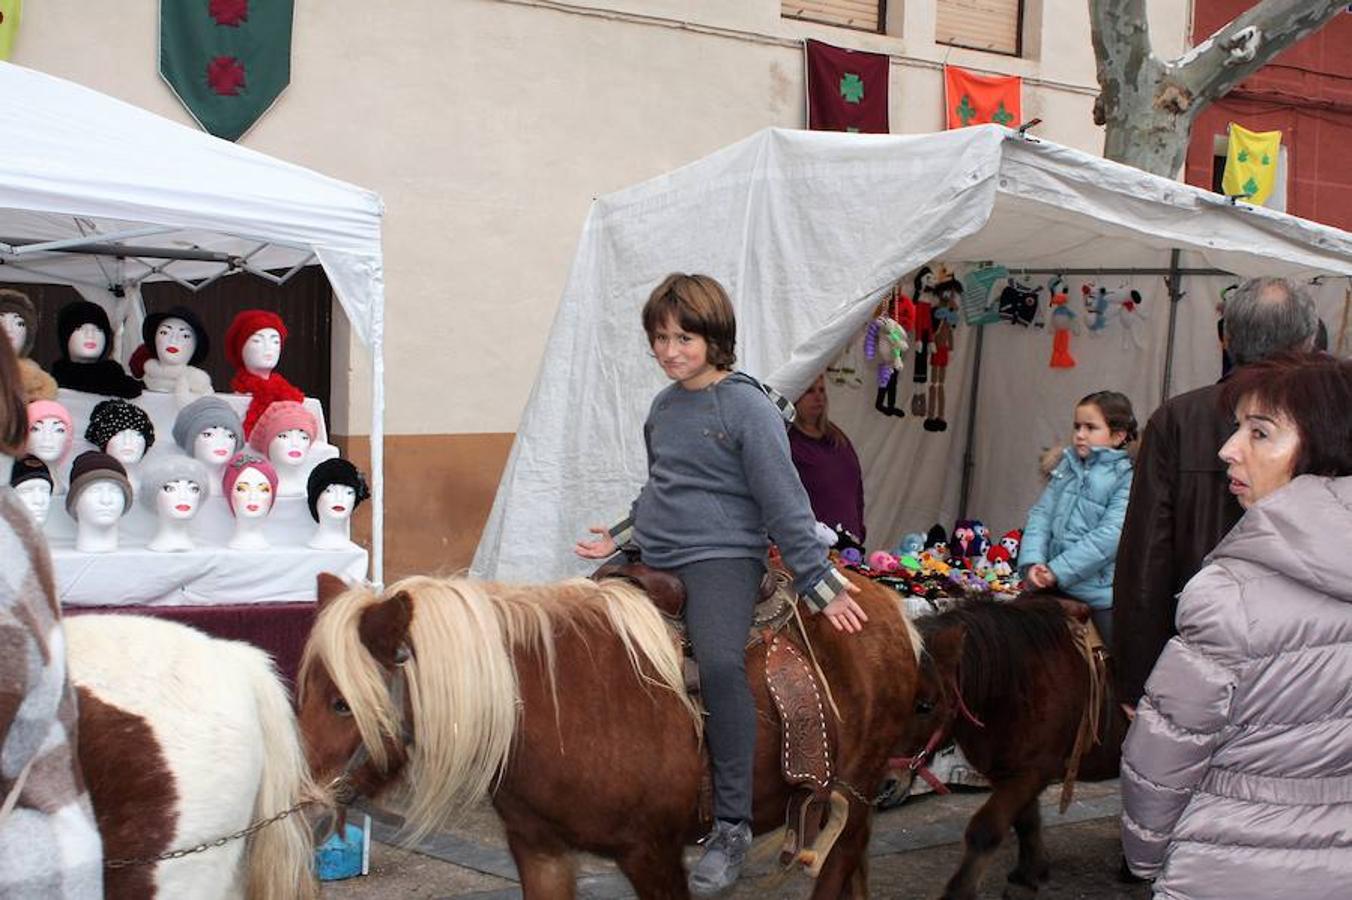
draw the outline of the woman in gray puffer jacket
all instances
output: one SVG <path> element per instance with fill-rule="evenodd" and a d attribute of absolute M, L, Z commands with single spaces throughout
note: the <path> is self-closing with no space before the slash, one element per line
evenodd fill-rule
<path fill-rule="evenodd" d="M 1122 763 L 1123 851 L 1133 873 L 1154 879 L 1157 898 L 1327 898 L 1352 892 L 1352 581 L 1352 363 L 1321 355 L 1301 354 L 1266 361 L 1239 370 L 1226 385 L 1223 402 L 1236 411 L 1239 427 L 1221 450 L 1233 491 L 1246 512 L 1179 596 L 1176 635 L 1157 661 L 1125 743 Z"/>

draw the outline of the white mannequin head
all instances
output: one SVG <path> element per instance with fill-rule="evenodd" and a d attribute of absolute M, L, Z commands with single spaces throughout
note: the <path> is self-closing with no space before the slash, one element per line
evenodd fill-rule
<path fill-rule="evenodd" d="M 87 322 L 74 329 L 67 341 L 67 348 L 69 359 L 75 362 L 83 362 L 90 363 L 98 361 L 103 354 L 106 344 L 106 337 L 101 329 L 96 324 Z"/>
<path fill-rule="evenodd" d="M 196 331 L 184 320 L 176 317 L 169 317 L 161 321 L 154 334 L 154 355 L 161 364 L 171 366 L 187 365 L 196 353 L 197 345 Z"/>
<path fill-rule="evenodd" d="M 193 457 L 207 466 L 218 466 L 227 462 L 237 449 L 234 435 L 228 428 L 221 426 L 212 426 L 204 429 L 194 438 Z"/>
<path fill-rule="evenodd" d="M 268 447 L 269 459 L 275 465 L 299 466 L 304 463 L 308 455 L 312 441 L 310 435 L 301 428 L 284 430 L 273 438 Z"/>
<path fill-rule="evenodd" d="M 326 487 L 321 493 L 316 503 L 316 510 L 320 521 L 345 521 L 351 518 L 355 504 L 356 492 L 350 485 L 333 483 Z"/>
<path fill-rule="evenodd" d="M 54 416 L 40 418 L 30 425 L 27 446 L 28 451 L 50 466 L 61 459 L 70 447 L 73 438 L 65 422 Z"/>
<path fill-rule="evenodd" d="M 105 448 L 105 452 L 126 466 L 139 463 L 144 456 L 146 449 L 146 439 L 140 432 L 134 429 L 125 429 L 118 432 L 109 439 Z"/>
<path fill-rule="evenodd" d="M 233 484 L 230 500 L 236 519 L 252 519 L 259 520 L 268 515 L 274 500 L 274 495 L 270 481 L 262 471 L 253 466 L 247 466 L 240 473 Z"/>
<path fill-rule="evenodd" d="M 27 339 L 28 327 L 26 320 L 17 312 L 7 312 L 0 313 L 0 327 L 8 338 L 17 355 L 20 355 Z"/>
<path fill-rule="evenodd" d="M 156 514 L 162 518 L 176 520 L 187 520 L 193 518 L 200 509 L 204 487 L 196 481 L 186 479 L 175 479 L 161 484 L 155 496 Z"/>
<path fill-rule="evenodd" d="M 25 506 L 33 520 L 40 526 L 44 524 L 47 518 L 50 507 L 52 494 L 52 484 L 43 478 L 31 478 L 24 481 L 14 488 L 16 493 Z"/>
<path fill-rule="evenodd" d="M 276 368 L 280 357 L 282 342 L 280 334 L 276 328 L 264 328 L 253 333 L 245 342 L 241 351 L 241 357 L 246 369 L 256 374 L 266 375 Z"/>
<path fill-rule="evenodd" d="M 99 527 L 104 527 L 116 524 L 124 514 L 125 500 L 121 487 L 111 479 L 98 479 L 85 486 L 76 501 L 75 508 L 78 523 Z"/>

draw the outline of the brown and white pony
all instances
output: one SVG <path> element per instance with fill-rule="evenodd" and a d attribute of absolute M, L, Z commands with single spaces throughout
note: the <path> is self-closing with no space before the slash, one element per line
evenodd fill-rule
<path fill-rule="evenodd" d="M 108 861 L 151 857 L 218 839 L 284 810 L 312 791 L 289 697 L 267 654 L 250 645 L 211 638 L 191 628 L 161 619 L 122 615 L 84 615 L 65 618 L 68 666 L 79 699 L 78 752 Z M 106 898 L 164 898 L 280 900 L 317 897 L 311 832 L 298 812 L 251 835 L 173 860 L 104 869 Z"/>
<path fill-rule="evenodd" d="M 686 898 L 683 847 L 701 833 L 699 801 L 704 757 L 699 720 L 683 685 L 679 655 L 670 630 L 643 592 L 625 582 L 576 580 L 537 586 L 504 585 L 457 578 L 412 577 L 377 593 L 321 576 L 320 610 L 302 661 L 300 723 L 315 778 L 324 782 L 345 771 L 360 795 L 403 794 L 407 827 L 415 835 L 449 823 L 488 797 L 501 817 L 527 898 L 569 898 L 575 894 L 575 850 L 614 859 L 641 898 Z M 849 800 L 849 815 L 816 880 L 813 897 L 867 896 L 865 861 L 870 826 L 868 801 L 882 779 L 914 697 L 919 639 L 903 614 L 897 595 L 866 581 L 858 598 L 870 619 L 861 635 L 841 635 L 818 617 L 806 617 L 806 628 L 839 710 L 836 786 Z M 789 790 L 781 775 L 779 726 L 764 681 L 765 650 L 748 650 L 748 671 L 760 712 L 755 773 L 754 830 L 760 834 L 783 825 Z"/>

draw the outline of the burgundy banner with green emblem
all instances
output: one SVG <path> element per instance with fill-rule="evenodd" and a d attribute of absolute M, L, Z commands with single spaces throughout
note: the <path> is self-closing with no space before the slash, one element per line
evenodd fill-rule
<path fill-rule="evenodd" d="M 808 129 L 873 133 L 889 133 L 888 103 L 889 56 L 841 48 L 813 40 L 806 40 L 807 124 Z"/>
<path fill-rule="evenodd" d="M 289 83 L 293 0 L 160 0 L 160 73 L 204 130 L 227 140 L 237 140 L 268 110 Z"/>

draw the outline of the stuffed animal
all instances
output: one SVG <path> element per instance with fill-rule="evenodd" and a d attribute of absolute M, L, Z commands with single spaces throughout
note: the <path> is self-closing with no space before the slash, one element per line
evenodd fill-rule
<path fill-rule="evenodd" d="M 942 525 L 936 523 L 929 529 L 925 541 L 925 549 L 941 559 L 947 560 L 949 556 L 948 536 Z"/>
<path fill-rule="evenodd" d="M 929 357 L 933 349 L 934 329 L 933 311 L 940 301 L 936 289 L 937 280 L 930 266 L 922 266 L 915 275 L 913 284 L 914 322 L 915 353 L 912 378 L 914 389 L 911 404 L 911 414 L 923 418 L 927 416 L 926 386 L 929 380 Z"/>
<path fill-rule="evenodd" d="M 916 555 L 925 547 L 925 535 L 918 532 L 904 534 L 896 546 L 889 551 L 894 555 L 899 558 L 909 555 Z"/>
<path fill-rule="evenodd" d="M 898 378 L 904 362 L 904 355 L 909 346 L 905 331 L 897 321 L 889 316 L 883 315 L 873 319 L 866 331 L 864 348 L 866 359 L 877 361 L 877 391 L 875 407 L 881 414 L 904 417 L 905 413 L 895 405 Z"/>
<path fill-rule="evenodd" d="M 876 572 L 889 573 L 897 571 L 900 567 L 898 559 L 887 552 L 879 550 L 869 554 L 868 559 L 868 566 Z"/>
<path fill-rule="evenodd" d="M 1062 294 L 1052 298 L 1049 304 L 1051 311 L 1050 319 L 1053 336 L 1053 347 L 1049 365 L 1053 368 L 1071 368 L 1076 366 L 1076 362 L 1070 351 L 1070 340 L 1072 333 L 1078 333 L 1077 314 L 1069 306 L 1066 295 Z"/>
<path fill-rule="evenodd" d="M 1040 295 L 1042 287 L 1021 285 L 1011 280 L 1006 285 L 1002 291 L 999 300 L 999 315 L 1002 320 L 1011 324 L 1031 327 L 1037 318 L 1040 307 Z"/>
<path fill-rule="evenodd" d="M 940 267 L 941 280 L 934 286 L 938 301 L 931 312 L 934 348 L 930 363 L 933 377 L 929 390 L 927 413 L 923 426 L 926 431 L 941 432 L 948 428 L 945 416 L 945 390 L 946 374 L 954 344 L 953 334 L 958 325 L 962 296 L 962 284 L 949 270 Z"/>
<path fill-rule="evenodd" d="M 1002 535 L 999 546 L 1003 548 L 1006 552 L 1010 561 L 1017 560 L 1022 538 L 1022 529 L 1015 529 L 1009 531 Z"/>

